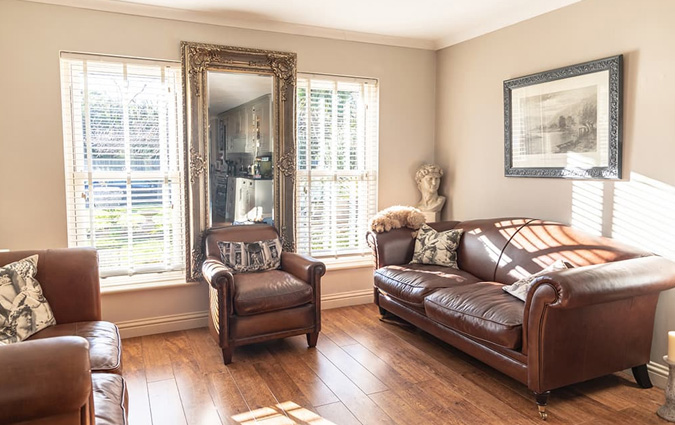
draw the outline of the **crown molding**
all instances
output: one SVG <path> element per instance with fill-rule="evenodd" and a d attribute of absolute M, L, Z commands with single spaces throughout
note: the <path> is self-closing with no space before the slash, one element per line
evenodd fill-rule
<path fill-rule="evenodd" d="M 428 50 L 436 50 L 436 42 L 432 40 L 390 36 L 361 32 L 340 30 L 320 27 L 265 20 L 234 19 L 212 12 L 204 12 L 148 5 L 112 0 L 21 0 L 23 1 L 115 13 L 188 22 L 280 33 L 304 36 L 383 45 Z"/>

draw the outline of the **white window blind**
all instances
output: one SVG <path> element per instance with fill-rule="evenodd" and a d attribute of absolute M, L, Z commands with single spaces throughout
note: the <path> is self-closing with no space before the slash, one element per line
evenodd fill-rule
<path fill-rule="evenodd" d="M 376 80 L 300 74 L 297 83 L 297 141 L 298 145 L 296 199 L 296 238 L 298 251 L 317 257 L 339 257 L 364 254 L 370 252 L 365 240 L 369 220 L 377 210 L 378 104 L 378 85 Z"/>
<path fill-rule="evenodd" d="M 136 276 L 136 280 L 148 280 L 150 273 L 162 273 L 161 280 L 184 278 L 184 203 L 182 179 L 182 137 L 180 65 L 175 63 L 99 56 L 61 53 L 61 66 L 68 233 L 69 247 L 94 246 L 98 251 L 101 277 Z"/>

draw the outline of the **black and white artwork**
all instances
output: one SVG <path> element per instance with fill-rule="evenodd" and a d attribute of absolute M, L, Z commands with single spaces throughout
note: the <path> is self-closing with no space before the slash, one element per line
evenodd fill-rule
<path fill-rule="evenodd" d="M 621 178 L 621 56 L 614 57 L 544 72 L 510 80 L 504 82 L 505 127 L 505 175 L 523 177 L 604 178 Z"/>
<path fill-rule="evenodd" d="M 278 238 L 274 239 L 250 242 L 239 242 L 219 241 L 218 244 L 221 254 L 221 259 L 224 264 L 234 272 L 239 273 L 252 272 L 276 269 L 280 267 L 282 247 Z"/>

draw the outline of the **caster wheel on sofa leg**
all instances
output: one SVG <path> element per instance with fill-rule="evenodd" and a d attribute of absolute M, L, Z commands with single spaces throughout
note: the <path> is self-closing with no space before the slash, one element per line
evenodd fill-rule
<path fill-rule="evenodd" d="M 538 409 L 539 414 L 541 419 L 545 421 L 547 420 L 547 416 L 546 408 L 550 391 L 548 391 L 541 393 L 534 393 Z"/>

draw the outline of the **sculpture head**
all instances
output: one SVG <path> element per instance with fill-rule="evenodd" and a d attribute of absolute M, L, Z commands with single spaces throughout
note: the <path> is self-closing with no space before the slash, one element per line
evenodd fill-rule
<path fill-rule="evenodd" d="M 428 193 L 435 193 L 438 189 L 440 184 L 440 180 L 444 173 L 442 169 L 438 166 L 433 164 L 423 164 L 417 171 L 415 175 L 415 179 L 419 189 L 423 194 Z"/>

